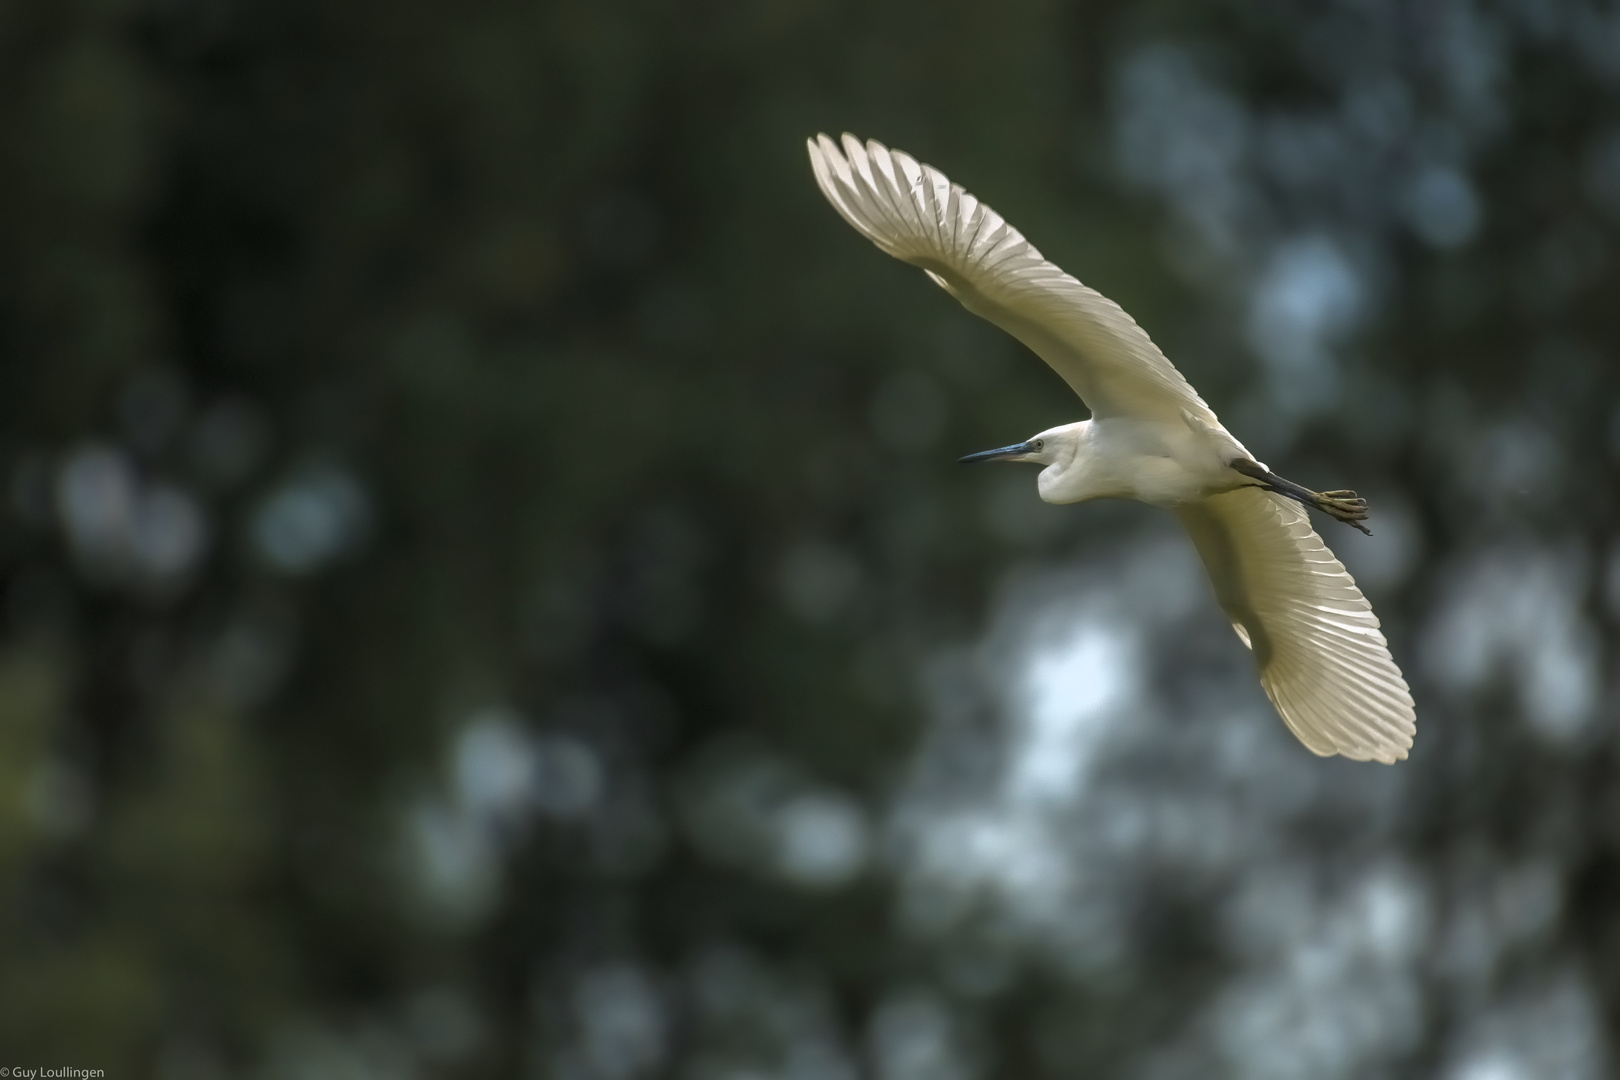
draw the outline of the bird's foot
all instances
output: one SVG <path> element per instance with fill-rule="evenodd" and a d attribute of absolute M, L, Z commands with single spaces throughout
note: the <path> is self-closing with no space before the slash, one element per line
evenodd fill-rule
<path fill-rule="evenodd" d="M 1368 517 L 1367 502 L 1351 490 L 1316 492 L 1272 473 L 1258 462 L 1248 459 L 1238 459 L 1229 464 L 1233 470 L 1258 481 L 1268 490 L 1290 497 L 1303 504 L 1314 508 L 1369 535 L 1372 531 L 1362 524 Z"/>
<path fill-rule="evenodd" d="M 1312 494 L 1313 498 L 1309 499 L 1309 504 L 1340 521 L 1357 528 L 1365 534 L 1371 535 L 1370 529 L 1361 523 L 1368 518 L 1367 502 L 1351 490 L 1337 490 Z"/>

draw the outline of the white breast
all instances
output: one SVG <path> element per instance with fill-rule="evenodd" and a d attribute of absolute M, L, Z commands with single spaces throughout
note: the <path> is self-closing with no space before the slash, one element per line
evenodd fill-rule
<path fill-rule="evenodd" d="M 1129 498 L 1170 509 L 1232 487 L 1235 476 L 1226 466 L 1219 449 L 1182 422 L 1109 417 L 1089 423 L 1071 461 L 1044 469 L 1039 483 L 1041 499 L 1053 503 L 1071 503 L 1097 498 Z"/>

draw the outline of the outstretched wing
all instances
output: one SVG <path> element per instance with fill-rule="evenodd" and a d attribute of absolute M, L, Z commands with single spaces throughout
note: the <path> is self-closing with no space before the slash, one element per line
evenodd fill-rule
<path fill-rule="evenodd" d="M 1288 498 L 1254 487 L 1245 487 L 1180 508 L 1177 513 L 1206 565 L 1217 599 L 1256 659 L 1262 686 L 1289 729 L 1314 753 L 1390 763 L 1406 757 L 1415 733 L 1415 713 L 1410 690 L 1390 654 L 1377 617 L 1347 571 L 1311 528 L 1305 509 Z"/>
<path fill-rule="evenodd" d="M 921 268 L 972 312 L 993 322 L 1033 349 L 1070 385 L 1096 417 L 1125 416 L 1179 420 L 1188 413 L 1207 424 L 1219 426 L 1214 414 L 1127 312 L 1048 261 L 996 213 L 934 169 L 872 140 L 864 145 L 846 133 L 842 150 L 824 134 L 808 142 L 810 157 L 820 189 L 842 216 L 886 253 Z"/>

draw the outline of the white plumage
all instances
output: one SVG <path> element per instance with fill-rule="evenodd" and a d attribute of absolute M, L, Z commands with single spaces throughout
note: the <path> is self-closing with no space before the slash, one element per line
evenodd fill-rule
<path fill-rule="evenodd" d="M 1092 419 L 1042 432 L 1021 444 L 971 457 L 1029 461 L 1045 465 L 1038 482 L 1042 499 L 1059 504 L 1104 496 L 1134 498 L 1172 509 L 1188 531 L 1208 571 L 1218 601 L 1255 657 L 1262 686 L 1290 730 L 1315 754 L 1392 762 L 1406 757 L 1416 727 L 1412 698 L 1365 597 L 1312 528 L 1300 499 L 1354 524 L 1364 517 L 1351 493 L 1314 493 L 1276 476 L 1250 456 L 1128 313 L 1052 264 L 996 213 L 934 169 L 873 141 L 863 144 L 846 134 L 841 148 L 824 134 L 808 144 L 820 190 L 847 221 L 886 253 L 921 268 L 968 309 L 1010 332 L 1044 359 L 1088 405 Z"/>

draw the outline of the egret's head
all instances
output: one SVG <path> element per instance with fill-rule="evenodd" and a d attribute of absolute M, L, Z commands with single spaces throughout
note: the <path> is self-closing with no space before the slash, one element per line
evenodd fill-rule
<path fill-rule="evenodd" d="M 1075 501 L 1068 492 L 1072 477 L 1079 474 L 1070 470 L 1078 458 L 1090 421 L 1081 421 L 1040 432 L 1025 442 L 965 456 L 959 460 L 965 463 L 991 461 L 1010 461 L 1035 463 L 1043 466 L 1038 479 L 1038 491 L 1042 499 L 1048 502 L 1059 503 Z"/>
<path fill-rule="evenodd" d="M 998 461 L 1029 462 L 1048 466 L 1065 466 L 1073 457 L 1084 422 L 1046 430 L 1021 443 L 967 455 L 958 460 L 963 463 Z"/>

